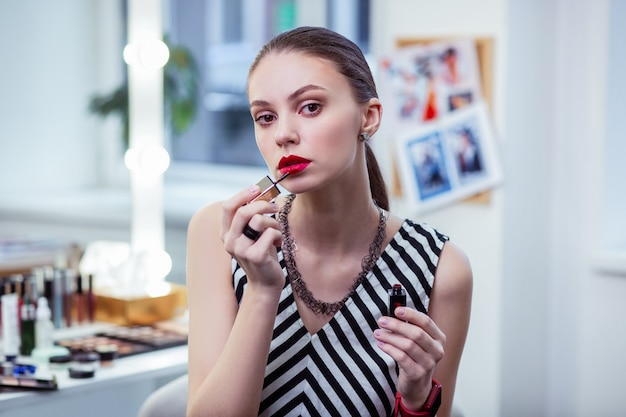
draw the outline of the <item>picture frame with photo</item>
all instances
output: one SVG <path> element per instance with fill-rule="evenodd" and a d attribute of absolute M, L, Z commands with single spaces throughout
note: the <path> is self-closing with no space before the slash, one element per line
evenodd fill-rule
<path fill-rule="evenodd" d="M 475 44 L 472 39 L 462 38 L 422 44 L 417 44 L 400 48 L 379 60 L 379 78 L 378 82 L 382 101 L 391 106 L 390 116 L 392 127 L 396 131 L 437 120 L 437 119 L 462 108 L 469 106 L 483 99 L 479 64 Z"/>
<path fill-rule="evenodd" d="M 396 158 L 405 200 L 419 212 L 429 211 L 495 187 L 503 180 L 500 152 L 489 121 L 485 103 L 481 101 L 449 114 L 435 122 L 425 124 L 398 134 L 395 141 L 396 149 Z"/>

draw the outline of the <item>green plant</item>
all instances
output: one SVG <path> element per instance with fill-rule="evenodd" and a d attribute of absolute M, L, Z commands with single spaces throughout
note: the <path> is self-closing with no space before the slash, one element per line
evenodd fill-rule
<path fill-rule="evenodd" d="M 165 120 L 175 137 L 182 134 L 191 126 L 197 114 L 199 90 L 199 74 L 197 62 L 189 49 L 181 45 L 171 46 L 166 37 L 165 41 L 170 51 L 170 57 L 163 69 L 164 73 L 164 110 Z M 120 117 L 123 127 L 122 140 L 126 149 L 129 145 L 129 110 L 128 87 L 127 80 L 110 94 L 94 95 L 90 98 L 89 107 L 90 112 L 102 117 L 113 115 Z"/>

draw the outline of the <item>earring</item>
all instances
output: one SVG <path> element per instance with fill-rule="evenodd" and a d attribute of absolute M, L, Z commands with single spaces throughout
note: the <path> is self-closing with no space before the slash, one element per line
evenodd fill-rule
<path fill-rule="evenodd" d="M 361 132 L 359 136 L 359 140 L 362 142 L 366 142 L 370 137 L 370 135 L 366 132 Z"/>

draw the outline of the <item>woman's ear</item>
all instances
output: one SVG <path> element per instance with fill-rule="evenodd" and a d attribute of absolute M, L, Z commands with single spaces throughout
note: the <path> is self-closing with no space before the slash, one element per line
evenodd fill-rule
<path fill-rule="evenodd" d="M 368 102 L 364 104 L 363 122 L 361 128 L 361 132 L 367 132 L 371 136 L 377 131 L 380 125 L 382 117 L 382 104 L 378 98 L 371 98 Z"/>

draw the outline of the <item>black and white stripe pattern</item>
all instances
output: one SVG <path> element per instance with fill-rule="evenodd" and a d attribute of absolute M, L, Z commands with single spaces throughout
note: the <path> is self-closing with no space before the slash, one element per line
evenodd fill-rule
<path fill-rule="evenodd" d="M 316 334 L 310 335 L 301 321 L 290 285 L 287 280 L 280 299 L 266 370 L 259 416 L 387 416 L 392 414 L 397 378 L 395 362 L 377 347 L 373 335 L 379 317 L 387 314 L 388 290 L 395 283 L 400 283 L 407 289 L 407 305 L 427 313 L 436 268 L 441 250 L 448 238 L 427 225 L 405 220 L 401 228 L 387 246 L 367 278 L 329 322 Z M 246 276 L 242 268 L 233 259 L 233 283 L 239 303 L 245 290 Z M 285 272 L 282 254 L 279 249 L 278 257 Z"/>

